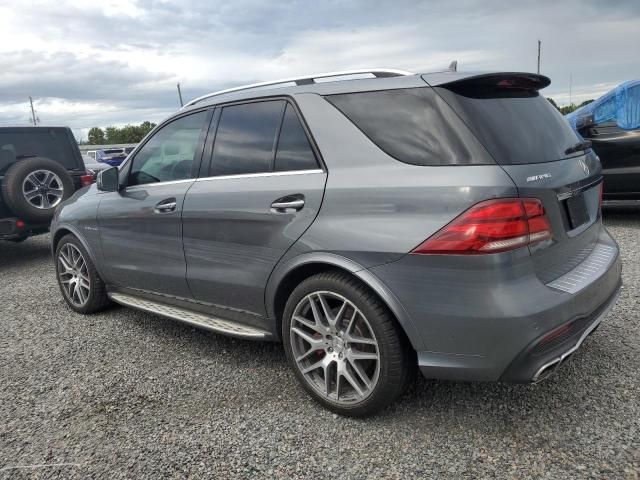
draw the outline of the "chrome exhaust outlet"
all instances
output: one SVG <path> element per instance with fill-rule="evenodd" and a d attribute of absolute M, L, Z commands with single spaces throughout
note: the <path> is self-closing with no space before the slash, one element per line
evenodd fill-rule
<path fill-rule="evenodd" d="M 543 365 L 535 374 L 531 379 L 531 383 L 536 383 L 541 381 L 547 378 L 552 375 L 562 362 L 562 357 L 558 357 L 553 360 Z"/>

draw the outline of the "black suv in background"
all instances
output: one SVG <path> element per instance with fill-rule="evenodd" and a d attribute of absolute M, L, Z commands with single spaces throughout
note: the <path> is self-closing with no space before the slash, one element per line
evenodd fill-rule
<path fill-rule="evenodd" d="M 0 127 L 0 240 L 22 241 L 31 235 L 48 231 L 50 222 L 57 206 L 81 187 L 91 184 L 94 178 L 87 173 L 76 141 L 69 127 Z"/>

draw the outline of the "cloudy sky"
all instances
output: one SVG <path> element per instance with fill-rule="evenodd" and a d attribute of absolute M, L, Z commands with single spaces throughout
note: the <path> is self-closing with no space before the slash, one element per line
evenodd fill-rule
<path fill-rule="evenodd" d="M 33 96 L 41 123 L 70 125 L 78 137 L 85 137 L 90 127 L 160 120 L 179 108 L 175 83 L 181 83 L 185 101 L 207 92 L 231 86 L 301 74 L 372 66 L 424 71 L 440 70 L 457 58 L 460 70 L 490 70 L 535 71 L 537 39 L 543 40 L 542 72 L 553 79 L 545 93 L 561 104 L 568 104 L 570 78 L 574 103 L 598 96 L 624 80 L 640 77 L 640 1 L 564 0 L 527 2 L 483 0 L 383 1 L 175 0 L 58 0 L 52 1 L 0 0 L 0 125 L 29 123 L 28 96 Z"/>

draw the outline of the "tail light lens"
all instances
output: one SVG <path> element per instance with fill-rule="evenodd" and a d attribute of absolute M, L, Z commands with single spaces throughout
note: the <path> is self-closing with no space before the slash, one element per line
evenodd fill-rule
<path fill-rule="evenodd" d="M 604 182 L 601 182 L 599 186 L 599 203 L 598 210 L 599 214 L 601 214 L 603 198 L 603 192 Z"/>
<path fill-rule="evenodd" d="M 93 175 L 82 175 L 80 178 L 81 185 L 84 187 L 87 186 L 91 185 L 95 180 Z"/>
<path fill-rule="evenodd" d="M 421 254 L 482 254 L 502 252 L 515 249 L 552 238 L 551 226 L 545 214 L 544 207 L 539 199 L 525 199 L 507 198 L 484 201 L 473 206 L 416 248 L 410 253 Z"/>

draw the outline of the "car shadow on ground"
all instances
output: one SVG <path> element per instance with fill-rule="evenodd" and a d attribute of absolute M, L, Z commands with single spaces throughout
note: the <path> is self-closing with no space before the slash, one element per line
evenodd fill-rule
<path fill-rule="evenodd" d="M 495 382 L 460 382 L 426 379 L 418 373 L 404 396 L 394 404 L 366 421 L 385 425 L 389 423 L 416 422 L 416 414 L 428 416 L 435 426 L 440 420 L 444 423 L 450 422 L 452 415 L 474 425 L 478 430 L 500 428 L 504 421 L 524 420 L 530 416 L 540 415 L 545 418 L 575 411 L 584 401 L 593 385 L 591 379 L 595 372 L 613 368 L 606 354 L 602 355 L 595 335 L 549 379 L 538 384 L 510 384 Z M 273 378 L 264 384 L 272 386 L 261 392 L 251 388 L 253 397 L 267 400 L 272 393 L 273 385 L 298 397 L 297 401 L 305 403 L 319 415 L 324 409 L 316 404 L 299 386 L 288 366 L 281 343 L 259 342 L 227 337 L 188 326 L 182 323 L 147 313 L 129 310 L 115 305 L 110 311 L 127 312 L 127 321 L 141 329 L 138 333 L 151 336 L 160 342 L 178 338 L 182 341 L 174 343 L 175 349 L 187 349 L 190 355 L 197 357 L 226 353 L 223 362 L 249 369 L 258 367 L 263 374 Z M 357 419 L 344 419 L 355 422 L 364 421 Z M 556 399 L 550 402 L 549 397 Z"/>

